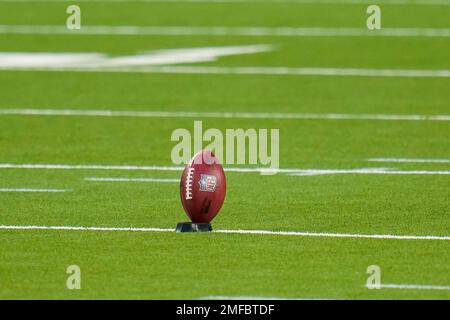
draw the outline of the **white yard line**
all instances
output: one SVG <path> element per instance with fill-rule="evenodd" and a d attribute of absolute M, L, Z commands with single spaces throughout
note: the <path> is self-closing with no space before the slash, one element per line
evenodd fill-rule
<path fill-rule="evenodd" d="M 245 119 L 266 119 L 289 120 L 367 120 L 390 121 L 450 121 L 450 115 L 406 115 L 384 114 L 354 114 L 332 113 L 288 113 L 266 112 L 193 112 L 171 111 L 137 111 L 115 110 L 70 109 L 32 109 L 28 108 L 12 109 L 0 109 L 0 115 L 44 116 L 75 116 L 98 117 L 115 117 L 170 118 L 190 118 Z"/>
<path fill-rule="evenodd" d="M 178 183 L 181 181 L 178 179 L 174 179 L 154 178 L 110 178 L 92 177 L 88 177 L 84 179 L 87 181 L 112 182 L 151 182 L 172 183 Z"/>
<path fill-rule="evenodd" d="M 365 77 L 395 77 L 418 78 L 450 78 L 450 70 L 446 69 L 436 70 L 393 69 L 341 68 L 312 68 L 290 67 L 229 67 L 185 66 L 147 66 L 125 67 L 83 67 L 77 68 L 52 66 L 38 67 L 20 67 L 0 66 L 0 70 L 7 71 L 26 71 L 35 72 L 39 71 L 58 72 L 80 72 L 84 73 L 88 72 L 95 73 L 140 73 L 173 74 L 226 75 L 258 75 L 297 76 L 342 76 Z"/>
<path fill-rule="evenodd" d="M 427 285 L 407 284 L 381 284 L 380 287 L 382 289 L 397 289 L 418 290 L 443 290 L 450 291 L 450 286 L 432 285 Z"/>
<path fill-rule="evenodd" d="M 256 37 L 260 36 L 281 37 L 393 37 L 450 37 L 450 28 L 386 28 L 379 30 L 369 30 L 366 28 L 353 28 L 343 27 L 339 28 L 325 27 L 231 27 L 216 26 L 214 27 L 176 26 L 131 26 L 83 25 L 80 30 L 68 30 L 64 25 L 0 25 L 0 34 L 33 34 L 86 35 L 121 36 L 144 35 L 179 36 L 247 36 Z"/>
<path fill-rule="evenodd" d="M 369 162 L 373 162 L 394 163 L 450 163 L 450 159 L 427 159 L 421 158 L 423 159 L 415 158 L 372 158 L 368 159 Z"/>
<path fill-rule="evenodd" d="M 20 188 L 0 188 L 0 192 L 7 192 L 30 193 L 59 193 L 72 191 L 73 190 L 63 189 L 40 189 Z"/>
<path fill-rule="evenodd" d="M 77 165 L 55 164 L 22 164 L 0 163 L 0 169 L 35 169 L 58 170 L 72 170 L 76 169 L 85 170 L 132 170 L 155 171 L 179 171 L 184 169 L 184 167 L 168 166 L 146 166 L 124 165 Z"/>
<path fill-rule="evenodd" d="M 404 240 L 431 240 L 450 241 L 450 236 L 416 235 L 393 235 L 371 234 L 351 234 L 329 233 L 300 232 L 288 231 L 251 230 L 250 230 L 214 230 L 213 233 L 241 234 L 262 235 L 289 236 L 312 237 L 344 238 L 354 238 L 377 239 Z M 71 226 L 38 226 L 30 225 L 26 226 L 12 225 L 0 225 L 0 230 L 61 230 L 84 231 L 121 231 L 144 232 L 167 232 L 174 233 L 175 229 L 144 227 L 140 228 L 128 227 L 93 227 Z"/>
<path fill-rule="evenodd" d="M 227 172 L 250 173 L 282 173 L 294 176 L 324 175 L 333 174 L 359 174 L 414 175 L 450 175 L 450 171 L 446 170 L 435 171 L 423 170 L 410 170 L 400 171 L 387 168 L 373 168 L 351 169 L 315 169 L 285 168 L 276 169 L 264 168 L 226 167 L 223 169 Z M 56 170 L 101 170 L 148 171 L 174 171 L 179 172 L 185 168 L 181 166 L 155 166 L 119 165 L 78 165 L 56 164 L 24 164 L 0 163 L 0 169 L 33 169 Z"/>
<path fill-rule="evenodd" d="M 312 169 L 290 168 L 272 169 L 264 168 L 229 167 L 224 169 L 227 172 L 252 173 L 266 173 L 270 172 L 283 173 L 295 176 L 324 175 L 331 174 L 382 174 L 413 175 L 450 175 L 450 171 L 444 170 L 437 171 L 421 170 L 410 170 L 400 171 L 387 168 L 373 168 L 351 169 Z M 147 166 L 125 165 L 77 165 L 55 164 L 24 164 L 0 163 L 0 169 L 34 169 L 57 170 L 109 170 L 140 171 L 181 171 L 185 168 L 181 166 Z"/>
<path fill-rule="evenodd" d="M 323 175 L 346 174 L 367 174 L 390 175 L 450 175 L 450 171 L 448 170 L 433 171 L 425 170 L 398 170 L 386 169 L 370 168 L 365 169 L 312 169 L 298 170 L 298 172 L 292 173 L 287 173 L 291 176 L 308 176 Z"/>
<path fill-rule="evenodd" d="M 367 0 L 77 0 L 77 2 L 85 2 L 102 3 L 106 2 L 119 3 L 169 3 L 180 4 L 184 3 L 215 4 L 225 3 L 234 4 L 244 3 L 257 4 L 263 4 L 267 3 L 274 4 L 335 4 L 350 5 L 357 4 L 368 5 L 373 3 L 373 1 Z M 440 5 L 445 6 L 450 4 L 449 0 L 377 0 L 375 3 L 385 5 Z M 24 3 L 35 3 L 74 2 L 70 0 L 0 0 L 0 2 L 11 3 L 15 3 L 19 2 Z"/>
<path fill-rule="evenodd" d="M 94 69 L 96 68 L 74 70 L 66 69 L 41 69 L 47 71 L 54 71 L 65 72 L 69 71 L 82 72 L 144 73 L 179 74 L 211 74 L 218 75 L 223 74 L 228 75 L 232 74 L 239 75 L 267 75 L 290 76 L 344 76 L 367 77 L 407 77 L 416 78 L 427 77 L 446 78 L 450 77 L 450 70 L 445 69 L 441 70 L 423 70 L 401 69 L 379 69 L 335 68 L 307 68 L 285 67 L 229 67 L 185 66 L 153 66 L 155 67 L 128 68 Z M 39 69 L 28 69 L 31 71 L 39 71 Z"/>
<path fill-rule="evenodd" d="M 253 296 L 204 296 L 206 297 L 201 297 L 197 299 L 200 300 L 330 300 L 332 299 L 314 298 L 297 298 L 277 297 L 273 297 Z"/>
<path fill-rule="evenodd" d="M 175 66 L 124 67 L 119 68 L 109 67 L 74 68 L 50 67 L 46 67 L 38 68 L 34 67 L 26 68 L 19 68 L 7 67 L 0 67 L 0 70 L 7 71 L 29 71 L 68 72 L 80 72 L 84 73 L 88 72 L 97 73 L 144 73 L 167 74 L 231 75 L 265 75 L 269 76 L 273 75 L 282 76 L 342 76 L 365 77 L 394 77 L 417 78 L 450 78 L 450 70 L 446 69 L 438 70 L 388 69 L 373 69 L 341 68 L 308 68 L 286 67 L 239 67 Z"/>
<path fill-rule="evenodd" d="M 356 238 L 379 239 L 386 239 L 409 240 L 450 240 L 450 236 L 425 236 L 403 235 L 386 235 L 364 234 L 350 234 L 328 233 L 320 233 L 302 232 L 280 231 L 253 230 L 216 230 L 213 232 L 221 233 L 244 234 L 272 235 L 292 236 L 315 237 L 347 238 Z"/>
<path fill-rule="evenodd" d="M 64 231 L 62 230 L 71 231 L 122 231 L 145 232 L 174 232 L 174 229 L 154 228 L 142 228 L 120 227 L 93 227 L 71 226 L 37 226 L 33 225 L 27 226 L 2 225 L 1 225 L 0 226 L 0 230 L 59 230 Z"/>

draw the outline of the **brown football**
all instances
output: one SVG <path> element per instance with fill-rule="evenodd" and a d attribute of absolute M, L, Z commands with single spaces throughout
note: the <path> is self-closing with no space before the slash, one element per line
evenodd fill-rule
<path fill-rule="evenodd" d="M 181 178 L 180 187 L 180 195 L 182 204 L 185 211 L 193 223 L 210 223 L 218 213 L 222 206 L 226 195 L 226 180 L 223 168 L 214 154 L 208 150 L 202 150 L 194 156 L 184 170 Z"/>

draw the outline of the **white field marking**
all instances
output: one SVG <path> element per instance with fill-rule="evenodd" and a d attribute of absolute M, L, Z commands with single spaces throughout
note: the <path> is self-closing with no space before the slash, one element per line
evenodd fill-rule
<path fill-rule="evenodd" d="M 407 284 L 382 284 L 381 283 L 380 288 L 387 289 L 399 289 L 420 290 L 450 290 L 450 286 L 432 285 L 427 285 Z M 367 285 L 365 287 L 369 288 Z"/>
<path fill-rule="evenodd" d="M 72 191 L 73 190 L 65 189 L 40 189 L 20 188 L 0 188 L 0 192 L 11 192 L 30 193 L 59 193 Z"/>
<path fill-rule="evenodd" d="M 303 170 L 299 169 L 299 171 L 294 173 L 288 173 L 289 175 L 296 176 L 312 176 L 319 175 L 342 174 L 360 174 L 376 172 L 383 172 L 391 170 L 394 170 L 391 168 L 361 168 L 357 169 L 305 169 Z"/>
<path fill-rule="evenodd" d="M 386 28 L 379 30 L 369 30 L 366 28 L 355 28 L 343 27 L 339 28 L 325 27 L 235 27 L 211 26 L 209 27 L 189 26 L 96 26 L 92 25 L 88 26 L 84 25 L 80 30 L 68 30 L 65 26 L 51 25 L 0 25 L 0 34 L 47 34 L 70 35 L 92 35 L 115 36 L 149 35 L 172 36 L 217 36 L 280 37 L 392 37 L 450 37 L 450 28 Z"/>
<path fill-rule="evenodd" d="M 450 241 L 450 236 L 437 236 L 397 235 L 367 234 L 351 234 L 329 233 L 300 232 L 288 231 L 251 230 L 250 230 L 213 230 L 212 233 L 240 234 L 263 235 L 288 236 L 313 237 L 344 238 L 354 238 L 377 239 L 404 240 L 431 240 Z M 169 232 L 174 233 L 176 229 L 144 227 L 139 228 L 131 227 L 94 227 L 72 226 L 39 226 L 31 225 L 27 226 L 13 225 L 0 225 L 0 229 L 7 230 L 62 230 L 85 231 L 122 231 L 145 232 Z"/>
<path fill-rule="evenodd" d="M 112 57 L 99 53 L 48 53 L 0 52 L 0 70 L 11 71 L 42 71 L 65 72 L 110 72 L 188 74 L 227 74 L 250 75 L 279 75 L 302 76 L 308 75 L 325 76 L 351 76 L 374 77 L 438 77 L 446 78 L 450 77 L 450 70 L 377 69 L 337 68 L 308 68 L 286 67 L 225 67 L 191 66 L 174 66 L 172 64 L 216 61 L 219 57 L 246 54 L 250 54 L 270 51 L 274 48 L 269 45 L 250 45 L 246 46 L 212 47 L 161 50 L 132 56 Z"/>
<path fill-rule="evenodd" d="M 111 57 L 101 53 L 59 53 L 25 52 L 0 52 L 0 69 L 4 70 L 53 69 L 82 69 L 135 68 L 156 65 L 170 65 L 182 63 L 189 63 L 208 62 L 215 61 L 221 57 L 226 56 L 249 54 L 271 51 L 273 47 L 269 45 L 248 45 L 246 46 L 206 47 L 157 50 L 145 53 L 129 56 Z"/>
<path fill-rule="evenodd" d="M 0 169 L 35 169 L 58 170 L 71 170 L 75 169 L 88 170 L 132 170 L 155 171 L 179 171 L 184 169 L 184 167 L 170 166 L 147 166 L 125 165 L 77 165 L 55 164 L 22 164 L 0 163 Z"/>
<path fill-rule="evenodd" d="M 387 174 L 410 175 L 450 175 L 450 171 L 426 171 L 428 170 L 399 171 L 388 168 L 374 168 L 352 169 L 311 169 L 289 168 L 282 168 L 278 169 L 264 168 L 224 167 L 225 172 L 252 173 L 282 173 L 294 176 L 322 175 L 331 174 Z M 24 164 L 0 163 L 0 169 L 33 169 L 56 170 L 122 170 L 127 171 L 131 170 L 154 171 L 182 171 L 185 167 L 177 166 L 147 166 L 125 165 L 77 165 L 55 164 Z"/>
<path fill-rule="evenodd" d="M 201 297 L 197 299 L 200 300 L 332 300 L 334 299 L 314 298 L 297 298 L 277 297 L 271 297 L 251 296 L 204 296 L 206 297 Z"/>
<path fill-rule="evenodd" d="M 133 68 L 116 68 L 104 69 L 100 68 L 80 69 L 73 71 L 88 72 L 113 72 L 136 73 L 150 73 L 173 74 L 211 74 L 220 75 L 218 74 L 252 75 L 307 76 L 342 76 L 375 77 L 427 77 L 446 78 L 450 77 L 450 70 L 445 69 L 441 70 L 424 70 L 402 69 L 368 69 L 346 68 L 308 68 L 286 67 L 228 67 L 176 66 L 149 66 L 151 67 Z M 57 71 L 66 72 L 72 70 L 64 69 L 53 69 L 48 71 Z M 31 71 L 40 71 L 37 69 L 28 69 Z"/>
<path fill-rule="evenodd" d="M 450 159 L 428 159 L 408 158 L 371 158 L 367 160 L 370 162 L 379 162 L 398 163 L 450 163 Z"/>
<path fill-rule="evenodd" d="M 380 239 L 386 239 L 409 240 L 450 240 L 450 236 L 425 236 L 403 235 L 387 235 L 365 234 L 349 234 L 327 233 L 298 232 L 284 231 L 277 231 L 255 230 L 214 230 L 213 232 L 221 233 L 244 234 L 274 235 L 291 236 L 316 237 L 346 238 L 357 238 Z"/>
<path fill-rule="evenodd" d="M 397 170 L 381 168 L 364 168 L 362 169 L 314 169 L 298 170 L 298 172 L 292 173 L 287 173 L 291 176 L 308 176 L 323 175 L 346 174 L 367 174 L 390 175 L 450 175 L 450 171 L 446 170 L 437 171 L 421 170 L 405 170 L 401 171 Z"/>
<path fill-rule="evenodd" d="M 102 3 L 104 2 L 121 3 L 125 2 L 130 3 L 204 3 L 208 4 L 221 3 L 229 3 L 233 4 L 244 3 L 251 3 L 256 4 L 260 3 L 281 4 L 340 4 L 344 5 L 359 4 L 370 4 L 374 1 L 364 0 L 79 0 L 76 2 L 87 2 Z M 390 5 L 440 5 L 445 6 L 450 4 L 449 0 L 377 0 L 377 4 Z M 0 0 L 0 2 L 7 2 L 15 3 L 19 2 L 26 3 L 34 3 L 71 2 L 71 0 Z"/>
<path fill-rule="evenodd" d="M 175 171 L 179 172 L 185 169 L 181 166 L 148 166 L 126 165 L 78 165 L 56 164 L 24 164 L 4 163 L 0 163 L 0 169 L 33 169 L 56 170 L 113 170 L 136 171 Z M 267 168 L 253 168 L 232 167 L 223 169 L 228 172 L 255 173 L 267 172 L 272 169 Z M 297 172 L 299 169 L 277 169 L 276 172 L 288 173 Z"/>
<path fill-rule="evenodd" d="M 228 119 L 266 119 L 289 120 L 369 120 L 392 121 L 450 121 L 450 115 L 406 115 L 384 114 L 353 114 L 331 113 L 289 113 L 255 112 L 189 112 L 167 111 L 138 111 L 104 110 L 48 109 L 0 109 L 0 115 L 44 116 L 77 116 L 100 117 L 122 117 L 165 118 L 215 118 L 219 119 L 223 118 Z"/>
<path fill-rule="evenodd" d="M 84 67 L 70 68 L 48 67 L 28 68 L 0 67 L 0 70 L 7 71 L 25 71 L 74 72 L 115 73 L 139 73 L 172 74 L 225 75 L 265 75 L 269 76 L 273 75 L 282 76 L 342 76 L 365 77 L 395 77 L 418 78 L 450 78 L 450 70 L 447 69 L 437 70 L 392 69 L 368 69 L 346 68 L 309 68 L 287 67 L 235 67 L 179 66 L 141 66 L 139 67 Z"/>
<path fill-rule="evenodd" d="M 79 231 L 121 231 L 144 232 L 175 232 L 174 229 L 154 228 L 143 228 L 121 227 L 93 227 L 71 226 L 37 226 L 33 225 L 27 226 L 18 226 L 4 225 L 0 225 L 0 230 L 56 230 Z"/>
<path fill-rule="evenodd" d="M 111 182 L 151 182 L 172 183 L 178 183 L 181 181 L 178 179 L 174 179 L 154 178 L 110 178 L 92 177 L 88 177 L 83 180 L 90 181 Z"/>

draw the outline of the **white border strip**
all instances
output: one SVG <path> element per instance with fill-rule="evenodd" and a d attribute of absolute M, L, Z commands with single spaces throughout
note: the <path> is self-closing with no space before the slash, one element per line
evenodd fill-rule
<path fill-rule="evenodd" d="M 239 119 L 266 119 L 289 120 L 368 120 L 391 121 L 450 121 L 450 115 L 404 115 L 382 114 L 353 114 L 331 113 L 282 113 L 260 112 L 190 112 L 168 111 L 136 111 L 114 110 L 65 109 L 31 109 L 27 108 L 21 109 L 0 109 L 0 115 L 44 116 L 77 116 L 100 117 L 122 117 L 165 118 L 196 118 Z"/>
<path fill-rule="evenodd" d="M 433 159 L 403 158 L 371 158 L 367 160 L 370 162 L 399 163 L 450 163 L 450 159 Z"/>
<path fill-rule="evenodd" d="M 450 28 L 386 28 L 379 30 L 369 30 L 366 28 L 352 28 L 344 27 L 340 28 L 322 27 L 227 27 L 220 26 L 212 27 L 166 26 L 105 26 L 83 25 L 80 30 L 68 30 L 65 26 L 51 25 L 0 25 L 0 34 L 35 34 L 80 35 L 123 36 L 143 35 L 172 36 L 239 36 L 258 37 L 262 36 L 277 37 L 450 37 Z"/>
<path fill-rule="evenodd" d="M 263 235 L 288 236 L 315 237 L 344 238 L 354 238 L 377 239 L 409 240 L 431 240 L 450 241 L 450 236 L 437 236 L 397 235 L 365 234 L 350 234 L 328 233 L 299 232 L 289 231 L 250 230 L 249 230 L 214 230 L 213 233 L 240 234 Z M 159 228 L 150 228 L 144 227 L 140 228 L 128 227 L 93 227 L 71 226 L 38 226 L 32 225 L 28 226 L 6 225 L 0 225 L 0 230 L 60 230 L 83 231 L 121 231 L 144 232 L 169 232 L 174 233 L 175 229 Z"/>
<path fill-rule="evenodd" d="M 40 189 L 20 188 L 0 188 L 0 192 L 9 192 L 30 193 L 59 193 L 72 191 L 73 190 L 65 189 Z"/>

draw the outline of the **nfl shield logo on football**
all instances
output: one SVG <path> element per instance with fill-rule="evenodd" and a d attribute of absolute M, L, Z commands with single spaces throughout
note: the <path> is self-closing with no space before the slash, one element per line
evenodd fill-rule
<path fill-rule="evenodd" d="M 210 192 L 214 192 L 216 188 L 216 177 L 211 175 L 201 174 L 201 177 L 199 181 L 200 191 Z"/>

